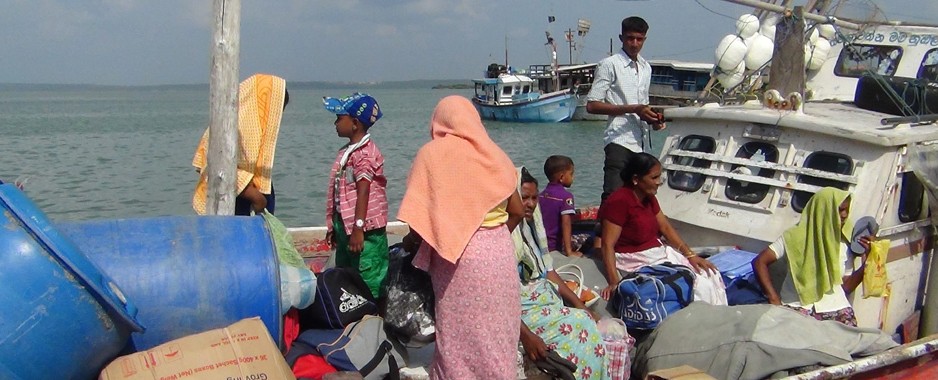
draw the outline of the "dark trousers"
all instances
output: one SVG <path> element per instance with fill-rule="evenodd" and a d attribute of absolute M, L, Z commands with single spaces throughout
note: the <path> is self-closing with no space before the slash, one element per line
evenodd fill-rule
<path fill-rule="evenodd" d="M 234 215 L 245 216 L 250 216 L 253 210 L 251 202 L 246 199 L 240 197 L 236 197 L 235 211 Z M 273 215 L 275 211 L 275 193 L 273 185 L 271 183 L 271 194 L 264 194 L 267 201 L 267 205 L 266 209 Z"/>
<path fill-rule="evenodd" d="M 600 200 L 603 201 L 613 192 L 622 186 L 623 184 L 620 174 L 625 167 L 630 158 L 635 154 L 629 149 L 614 143 L 605 144 L 604 150 L 605 154 L 604 165 L 603 169 L 604 173 L 603 192 Z"/>

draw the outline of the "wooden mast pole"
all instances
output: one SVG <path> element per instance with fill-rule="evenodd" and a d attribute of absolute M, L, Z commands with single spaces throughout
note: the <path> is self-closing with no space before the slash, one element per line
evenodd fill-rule
<path fill-rule="evenodd" d="M 234 215 L 235 198 L 238 137 L 238 112 L 240 24 L 241 0 L 213 0 L 214 14 L 212 56 L 210 79 L 210 99 L 209 138 L 207 150 L 207 178 L 208 190 L 206 202 L 206 215 Z"/>
<path fill-rule="evenodd" d="M 788 21 L 780 21 L 776 26 L 775 42 L 769 78 L 769 87 L 777 90 L 784 98 L 794 91 L 804 96 L 805 82 L 806 82 L 805 69 L 804 35 L 805 25 L 799 21 L 804 19 L 804 7 L 796 6 L 793 10 L 791 15 L 784 16 Z"/>

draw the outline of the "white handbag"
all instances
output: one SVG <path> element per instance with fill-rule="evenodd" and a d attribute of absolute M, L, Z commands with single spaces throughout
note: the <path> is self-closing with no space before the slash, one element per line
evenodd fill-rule
<path fill-rule="evenodd" d="M 562 279 L 575 281 L 577 285 L 575 289 L 570 289 L 582 300 L 584 300 L 585 292 L 591 293 L 592 298 L 587 301 L 583 301 L 586 306 L 590 307 L 598 301 L 599 295 L 593 290 L 584 284 L 583 277 L 583 271 L 577 264 L 567 264 L 554 269 Z"/>

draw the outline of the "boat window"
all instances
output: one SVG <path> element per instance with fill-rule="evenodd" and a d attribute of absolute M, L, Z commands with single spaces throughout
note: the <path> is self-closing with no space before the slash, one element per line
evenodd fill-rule
<path fill-rule="evenodd" d="M 923 212 L 924 208 L 924 188 L 923 184 L 913 172 L 904 172 L 902 175 L 902 189 L 899 202 L 898 211 L 898 217 L 901 222 L 906 223 L 918 220 L 924 218 Z"/>
<path fill-rule="evenodd" d="M 770 189 L 769 185 L 729 179 L 727 182 L 725 190 L 725 196 L 731 200 L 754 204 L 761 202 L 765 197 Z M 774 145 L 764 142 L 748 142 L 741 146 L 737 152 L 736 158 L 746 158 L 758 162 L 765 161 L 777 163 L 779 155 L 778 149 Z M 767 178 L 772 178 L 775 174 L 775 170 L 761 168 L 753 166 L 733 165 L 731 171 L 735 173 L 749 174 Z"/>
<path fill-rule="evenodd" d="M 525 94 L 529 93 L 531 89 L 531 86 L 529 85 L 525 85 L 524 87 L 523 85 L 522 93 Z"/>
<path fill-rule="evenodd" d="M 848 156 L 843 154 L 830 152 L 818 151 L 810 154 L 806 157 L 802 167 L 809 168 L 829 172 L 847 175 L 852 175 L 854 168 L 854 164 L 852 159 Z M 845 190 L 849 189 L 847 183 L 831 179 L 814 177 L 805 175 L 798 175 L 798 182 L 823 187 L 833 187 Z M 791 204 L 795 211 L 800 213 L 808 202 L 813 193 L 802 191 L 795 191 Z"/>
<path fill-rule="evenodd" d="M 902 49 L 896 46 L 851 44 L 844 47 L 841 53 L 834 71 L 837 76 L 848 77 L 860 77 L 864 75 L 875 74 L 887 76 L 893 76 L 895 73 L 902 55 Z"/>
<path fill-rule="evenodd" d="M 938 81 L 938 49 L 932 49 L 926 53 L 921 64 L 917 77 L 919 79 L 924 79 L 932 81 Z"/>
<path fill-rule="evenodd" d="M 502 95 L 511 95 L 512 93 L 512 87 L 510 86 L 504 86 L 502 90 Z"/>
<path fill-rule="evenodd" d="M 674 189 L 692 192 L 698 191 L 702 186 L 706 177 L 704 174 L 675 170 L 668 170 L 668 186 Z M 690 135 L 683 138 L 680 143 L 679 149 L 698 152 L 713 153 L 715 150 L 715 141 L 712 137 L 696 135 Z M 699 168 L 709 168 L 712 161 L 689 157 L 673 157 L 673 163 L 677 165 L 691 166 Z"/>

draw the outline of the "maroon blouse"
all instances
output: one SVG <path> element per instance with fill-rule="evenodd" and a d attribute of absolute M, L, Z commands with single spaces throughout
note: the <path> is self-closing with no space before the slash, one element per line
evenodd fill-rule
<path fill-rule="evenodd" d="M 656 215 L 661 211 L 656 197 L 652 195 L 640 202 L 630 187 L 623 187 L 610 194 L 599 210 L 599 219 L 606 220 L 623 228 L 614 248 L 617 253 L 634 253 L 661 245 L 658 239 L 660 233 Z"/>

